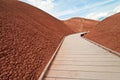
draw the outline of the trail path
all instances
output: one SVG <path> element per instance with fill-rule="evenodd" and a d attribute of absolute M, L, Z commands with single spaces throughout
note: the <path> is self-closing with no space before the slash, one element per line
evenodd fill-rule
<path fill-rule="evenodd" d="M 70 35 L 65 38 L 63 43 L 58 52 L 52 64 L 48 70 L 47 74 L 45 76 L 44 80 L 120 80 L 120 57 L 117 56 L 102 48 L 86 40 L 81 37 L 80 38 L 80 33 L 78 34 Z"/>

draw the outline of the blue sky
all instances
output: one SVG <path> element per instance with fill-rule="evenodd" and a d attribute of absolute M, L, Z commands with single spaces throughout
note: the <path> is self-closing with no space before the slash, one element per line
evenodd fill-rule
<path fill-rule="evenodd" d="M 68 19 L 74 17 L 80 17 L 92 19 L 97 20 L 101 20 L 107 17 L 116 13 L 120 12 L 120 0 L 19 0 L 25 2 L 34 6 L 41 9 L 55 17 L 62 20 Z"/>

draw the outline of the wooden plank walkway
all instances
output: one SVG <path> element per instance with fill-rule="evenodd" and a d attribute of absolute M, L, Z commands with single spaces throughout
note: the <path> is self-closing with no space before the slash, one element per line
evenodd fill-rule
<path fill-rule="evenodd" d="M 80 33 L 72 35 L 66 37 L 57 55 L 52 63 L 52 64 L 48 70 L 47 74 L 45 74 L 44 80 L 120 80 L 120 57 L 117 56 L 98 46 L 80 37 Z"/>

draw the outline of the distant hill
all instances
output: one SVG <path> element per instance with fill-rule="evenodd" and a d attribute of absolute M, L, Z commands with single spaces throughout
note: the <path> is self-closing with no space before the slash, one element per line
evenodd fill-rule
<path fill-rule="evenodd" d="M 94 29 L 88 34 L 85 36 L 85 37 L 94 41 L 107 47 L 118 52 L 120 52 L 120 13 L 118 13 L 116 14 L 111 16 L 98 23 Z"/>
<path fill-rule="evenodd" d="M 73 31 L 68 28 L 67 27 L 62 21 L 60 21 L 46 13 L 41 10 L 34 7 L 25 3 L 17 1 L 18 0 L 0 0 L 0 44 L 0 80 L 37 80 L 44 68 L 53 54 L 63 36 L 73 33 Z"/>
<path fill-rule="evenodd" d="M 95 26 L 95 25 L 99 23 L 99 21 L 92 20 L 83 18 L 75 17 L 76 18 L 72 18 L 64 21 L 65 24 L 71 29 L 76 32 L 89 31 L 91 31 Z"/>

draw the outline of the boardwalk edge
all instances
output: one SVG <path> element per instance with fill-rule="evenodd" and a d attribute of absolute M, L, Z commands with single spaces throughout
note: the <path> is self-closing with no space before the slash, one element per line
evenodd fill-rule
<path fill-rule="evenodd" d="M 47 70 L 50 66 L 55 57 L 61 46 L 65 38 L 66 37 L 63 37 L 58 46 L 51 58 L 45 67 L 40 76 L 38 80 L 42 80 L 44 77 L 44 76 L 47 72 Z"/>
<path fill-rule="evenodd" d="M 111 53 L 112 53 L 120 57 L 120 53 L 111 49 L 104 46 L 100 44 L 93 41 L 86 38 L 82 37 L 84 39 L 100 47 L 110 52 Z"/>

